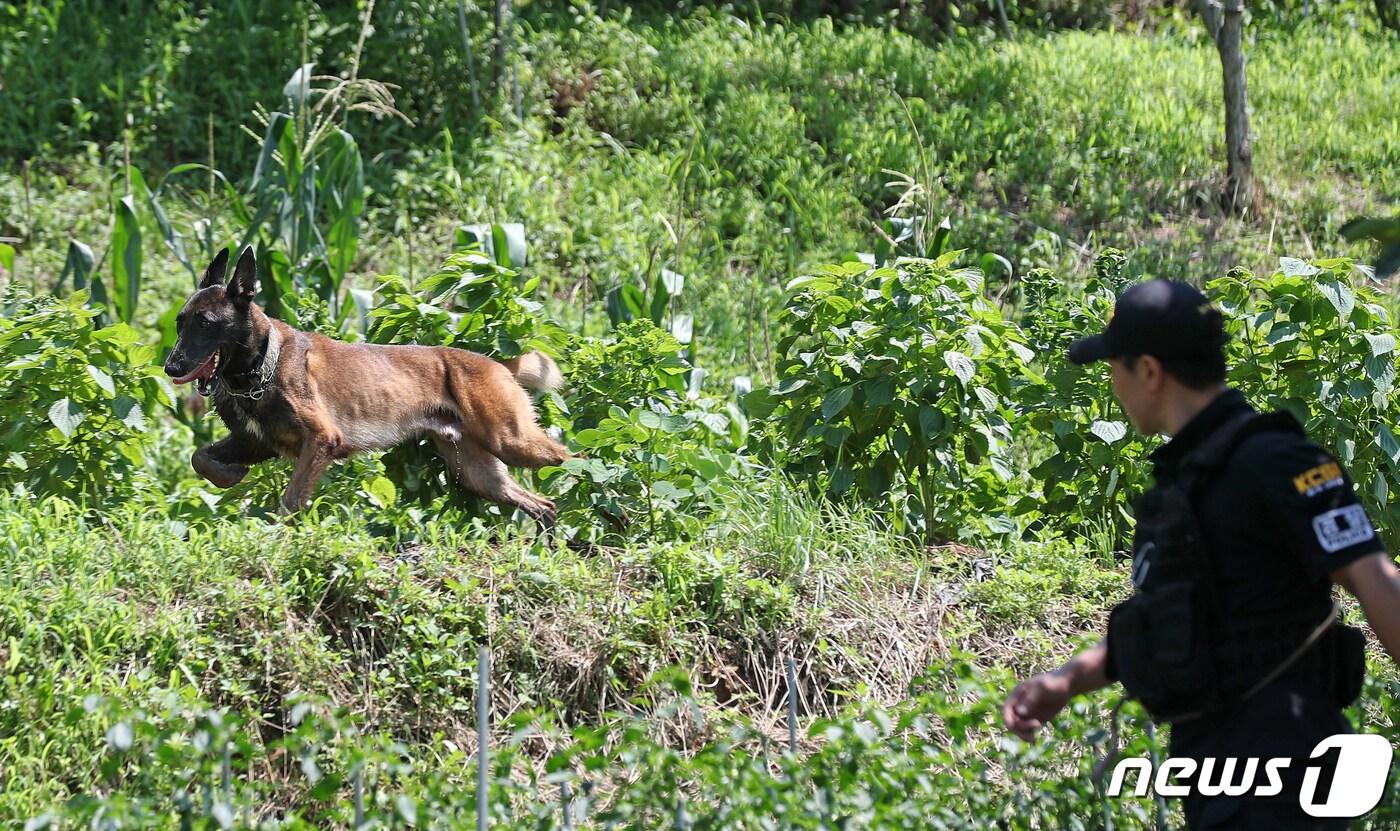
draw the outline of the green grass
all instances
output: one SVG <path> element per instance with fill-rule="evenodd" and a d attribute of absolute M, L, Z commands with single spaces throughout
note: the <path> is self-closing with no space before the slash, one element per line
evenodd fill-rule
<path fill-rule="evenodd" d="M 1207 280 L 1238 264 L 1270 274 L 1278 254 L 1369 254 L 1337 240 L 1337 227 L 1356 214 L 1388 211 L 1400 194 L 1400 52 L 1345 26 L 1254 27 L 1247 46 L 1257 174 L 1265 193 L 1261 215 L 1228 219 L 1215 208 L 1223 164 L 1219 69 L 1213 49 L 1194 27 L 1166 26 L 1150 36 L 1114 31 L 1019 32 L 1009 40 L 979 28 L 936 42 L 896 29 L 807 18 L 743 20 L 705 9 L 687 18 L 582 10 L 577 17 L 528 6 L 521 36 L 523 117 L 482 118 L 467 107 L 454 4 L 384 2 L 364 52 L 363 75 L 402 85 L 398 103 L 417 125 L 350 119 L 365 152 L 370 194 L 352 279 L 363 287 L 389 272 L 420 280 L 442 262 L 460 222 L 523 221 L 549 313 L 573 331 L 606 332 L 605 291 L 668 267 L 688 275 L 680 310 L 693 314 L 709 391 L 728 401 L 734 375 L 770 376 L 782 286 L 808 266 L 875 248 L 874 224 L 903 194 L 889 183 L 909 173 L 935 217 L 953 217 L 953 246 L 1005 254 L 1018 271 L 1046 265 L 1074 285 L 1103 246 L 1129 250 L 1127 272 Z M 272 755 L 297 695 L 323 696 L 346 708 L 367 735 L 402 742 L 420 767 L 468 783 L 476 645 L 491 645 L 500 684 L 496 716 L 544 707 L 571 725 L 591 725 L 614 710 L 647 714 L 664 698 L 647 681 L 672 665 L 688 670 L 715 737 L 734 712 L 776 730 L 784 657 L 797 656 L 808 716 L 837 715 L 853 699 L 895 706 L 929 665 L 963 652 L 988 673 L 977 693 L 992 702 L 1016 676 L 1051 666 L 1102 632 L 1105 612 L 1128 588 L 1109 528 L 1093 539 L 971 539 L 977 546 L 917 547 L 870 509 L 829 503 L 776 476 L 743 481 L 694 537 L 581 552 L 536 541 L 506 522 L 371 508 L 360 483 L 373 461 L 333 472 L 311 514 L 284 525 L 240 515 L 272 504 L 286 466 L 255 476 L 247 504 L 224 504 L 188 470 L 192 433 L 165 418 L 128 504 L 89 506 L 0 495 L 0 822 L 39 813 L 72 795 L 112 789 L 105 721 L 82 711 L 90 694 L 148 710 L 229 708 Z M 104 250 L 110 199 L 123 195 L 127 151 L 154 187 L 174 164 L 207 160 L 206 116 L 214 111 L 215 163 L 237 184 L 249 179 L 259 144 L 239 130 L 258 101 L 270 105 L 305 49 L 327 72 L 345 69 L 358 31 L 353 9 L 268 0 L 194 12 L 167 2 L 119 19 L 84 1 L 0 11 L 0 122 L 17 126 L 0 138 L 0 236 L 20 237 L 17 282 L 52 289 L 72 237 Z M 1005 780 L 1025 801 L 982 789 L 987 816 L 1035 803 L 1035 776 L 1016 780 L 1003 766 L 1067 771 L 1084 761 L 1105 696 L 1082 702 L 1050 749 L 1000 748 L 995 729 L 939 762 Z M 165 206 L 199 261 L 204 219 L 217 249 L 243 230 L 197 172 L 170 180 Z M 189 276 L 149 229 L 139 327 L 144 333 L 190 289 Z M 965 678 L 939 676 L 935 720 L 947 728 L 974 695 Z M 1386 661 L 1363 706 L 1373 726 L 1394 713 L 1394 671 Z M 555 88 L 592 71 L 597 85 L 556 120 Z M 282 802 L 301 786 L 278 767 L 266 780 Z M 477 57 L 487 54 L 487 28 L 475 26 Z M 154 783 L 122 782 L 159 800 Z"/>
<path fill-rule="evenodd" d="M 156 710 L 169 698 L 240 713 L 267 741 L 281 732 L 293 697 L 309 694 L 340 702 L 372 732 L 406 742 L 415 757 L 433 754 L 443 736 L 461 743 L 474 729 L 475 645 L 490 643 L 498 685 L 498 718 L 525 707 L 555 710 L 566 723 L 591 723 L 608 710 L 637 711 L 648 677 L 671 666 L 686 667 L 708 704 L 772 720 L 782 705 L 771 696 L 789 654 L 818 697 L 806 704 L 812 714 L 834 713 L 844 697 L 863 689 L 879 703 L 896 704 L 927 665 L 963 642 L 927 640 L 937 627 L 965 633 L 968 644 L 990 645 L 975 620 L 1002 614 L 1001 594 L 979 589 L 960 600 L 967 563 L 951 552 L 919 553 L 888 533 L 868 514 L 816 508 L 781 488 L 754 492 L 769 506 L 760 514 L 752 504 L 718 520 L 710 538 L 690 544 L 657 544 L 583 554 L 510 535 L 491 543 L 472 525 L 440 521 L 419 529 L 421 539 L 407 544 L 371 535 L 361 509 L 342 509 L 327 499 L 291 526 L 251 520 L 179 525 L 159 509 L 135 504 L 100 515 L 84 514 L 65 501 L 0 500 L 0 536 L 7 546 L 0 571 L 0 644 L 5 690 L 0 712 L 0 767 L 7 771 L 0 816 L 28 816 L 101 782 L 102 726 L 69 717 L 92 694 Z M 812 559 L 798 562 L 785 550 L 794 521 L 812 530 Z M 1037 560 L 1047 575 L 1080 555 L 1059 546 Z M 1059 614 L 1073 599 L 1046 594 L 1033 614 Z M 1066 643 L 1049 652 L 1015 657 L 1018 667 L 1065 653 Z M 1120 574 L 1084 565 L 1101 580 Z"/>

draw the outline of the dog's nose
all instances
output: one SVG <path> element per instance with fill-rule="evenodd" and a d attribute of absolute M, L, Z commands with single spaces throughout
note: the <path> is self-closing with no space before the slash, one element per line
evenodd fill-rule
<path fill-rule="evenodd" d="M 170 376 L 175 377 L 184 374 L 178 369 L 178 365 L 176 361 L 176 357 L 172 354 L 166 361 L 163 366 L 165 373 Z"/>

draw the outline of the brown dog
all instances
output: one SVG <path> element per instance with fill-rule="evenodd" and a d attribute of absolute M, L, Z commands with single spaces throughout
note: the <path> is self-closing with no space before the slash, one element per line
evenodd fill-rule
<path fill-rule="evenodd" d="M 200 394 L 210 397 L 231 435 L 194 453 L 191 466 L 218 487 L 231 487 L 245 476 L 249 466 L 280 455 L 297 460 L 292 478 L 282 498 L 282 509 L 292 513 L 306 504 L 329 463 L 359 451 L 383 449 L 427 433 L 461 485 L 470 492 L 519 509 L 546 526 L 556 517 L 554 503 L 524 489 L 511 478 L 506 466 L 534 468 L 560 464 L 572 454 L 540 429 L 527 390 L 552 390 L 563 380 L 553 360 L 536 351 L 501 363 L 475 352 L 445 347 L 351 344 L 295 329 L 266 315 L 253 300 L 257 283 L 253 251 L 246 248 L 226 286 L 227 248 L 212 260 L 200 284 L 177 316 L 178 340 L 164 367 L 177 385 L 194 381 Z"/>

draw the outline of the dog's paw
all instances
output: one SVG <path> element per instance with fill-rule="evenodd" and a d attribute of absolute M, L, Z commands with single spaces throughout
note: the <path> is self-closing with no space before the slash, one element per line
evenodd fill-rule
<path fill-rule="evenodd" d="M 207 455 L 197 452 L 192 460 L 192 467 L 198 474 L 211 483 L 220 488 L 229 488 L 239 483 L 248 474 L 249 466 L 240 464 L 227 464 L 210 459 Z"/>

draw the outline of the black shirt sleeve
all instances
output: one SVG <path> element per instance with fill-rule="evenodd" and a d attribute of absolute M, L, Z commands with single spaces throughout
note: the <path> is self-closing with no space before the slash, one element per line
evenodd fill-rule
<path fill-rule="evenodd" d="M 1258 496 L 1264 517 L 1275 525 L 1286 548 L 1311 579 L 1320 579 L 1360 558 L 1384 549 L 1356 494 L 1352 481 L 1335 458 L 1304 437 L 1279 433 L 1266 433 L 1250 438 L 1241 449 L 1238 462 Z"/>

